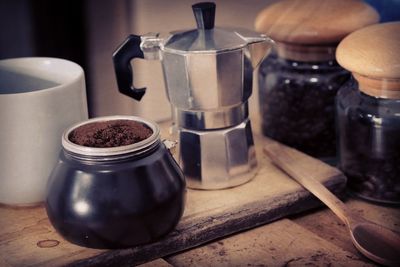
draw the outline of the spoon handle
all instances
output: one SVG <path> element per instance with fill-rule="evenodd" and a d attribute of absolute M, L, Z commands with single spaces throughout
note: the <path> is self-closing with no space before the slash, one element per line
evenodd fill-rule
<path fill-rule="evenodd" d="M 266 147 L 264 145 L 264 151 L 275 165 L 281 169 L 318 198 L 332 210 L 345 224 L 349 226 L 351 222 L 356 219 L 342 202 L 324 186 L 316 180 L 317 176 L 321 177 L 332 177 L 336 175 L 344 175 L 335 168 L 328 166 L 326 167 L 326 171 L 320 172 L 316 172 L 315 166 L 321 165 L 321 162 L 296 150 L 286 146 L 282 145 L 277 142 L 268 139 Z"/>

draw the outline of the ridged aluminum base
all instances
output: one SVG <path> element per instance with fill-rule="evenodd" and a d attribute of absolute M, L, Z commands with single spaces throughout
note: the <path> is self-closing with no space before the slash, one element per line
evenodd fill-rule
<path fill-rule="evenodd" d="M 178 153 L 178 162 L 184 173 L 189 188 L 200 189 L 220 189 L 232 187 L 245 183 L 252 179 L 255 175 L 257 171 L 257 162 L 250 120 L 248 119 L 236 126 L 218 130 L 196 131 L 174 126 L 173 129 L 178 145 L 177 149 Z"/>
<path fill-rule="evenodd" d="M 173 119 L 179 127 L 187 129 L 201 130 L 220 129 L 234 126 L 239 124 L 248 118 L 249 113 L 248 108 L 248 102 L 232 107 L 228 108 L 221 108 L 217 110 L 208 111 L 204 110 L 200 111 L 186 110 L 181 110 L 172 105 L 172 113 Z"/>

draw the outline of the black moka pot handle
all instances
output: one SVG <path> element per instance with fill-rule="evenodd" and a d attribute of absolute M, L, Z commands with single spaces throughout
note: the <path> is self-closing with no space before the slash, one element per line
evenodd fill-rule
<path fill-rule="evenodd" d="M 144 58 L 144 54 L 140 47 L 141 37 L 136 35 L 129 35 L 125 41 L 117 48 L 113 55 L 113 60 L 116 77 L 119 91 L 124 94 L 133 98 L 136 100 L 140 101 L 144 94 L 145 94 L 146 88 L 135 88 L 133 84 L 133 73 L 132 68 L 130 62 L 135 58 Z"/>

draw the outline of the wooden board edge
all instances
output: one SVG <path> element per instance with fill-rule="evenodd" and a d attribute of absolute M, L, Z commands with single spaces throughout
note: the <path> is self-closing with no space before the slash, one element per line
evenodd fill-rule
<path fill-rule="evenodd" d="M 242 210 L 238 211 L 232 211 L 230 219 L 226 218 L 226 210 L 223 212 L 222 217 L 214 216 L 209 218 L 205 218 L 204 221 L 195 225 L 187 225 L 188 229 L 183 236 L 181 231 L 174 231 L 160 241 L 142 246 L 119 250 L 111 250 L 89 258 L 76 261 L 67 265 L 76 267 L 85 266 L 131 266 L 140 264 L 199 246 L 208 242 L 275 221 L 289 215 L 293 215 L 316 208 L 321 207 L 322 203 L 310 193 L 304 189 L 295 196 L 299 199 L 290 205 L 281 206 L 281 203 L 272 203 L 267 199 L 254 203 L 249 207 L 243 206 Z M 344 195 L 346 177 L 340 174 L 338 174 L 325 182 L 325 186 L 340 197 Z M 282 199 L 288 198 L 293 197 L 293 193 L 289 193 Z M 267 205 L 274 208 L 268 211 L 263 208 Z M 248 214 L 242 214 L 248 212 Z"/>

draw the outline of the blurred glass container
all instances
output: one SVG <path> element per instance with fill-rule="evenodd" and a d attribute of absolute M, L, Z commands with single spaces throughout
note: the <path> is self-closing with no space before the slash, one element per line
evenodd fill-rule
<path fill-rule="evenodd" d="M 355 32 L 344 39 L 340 44 L 337 51 L 337 58 L 340 65 L 352 72 L 354 79 L 341 88 L 338 94 L 336 107 L 338 127 L 339 166 L 348 178 L 348 188 L 355 194 L 365 199 L 380 203 L 393 204 L 400 204 L 400 53 L 400 22 L 380 24 L 368 27 Z"/>
<path fill-rule="evenodd" d="M 337 64 L 335 57 L 336 46 L 346 35 L 360 28 L 377 22 L 379 17 L 376 11 L 368 5 L 360 1 L 353 1 L 285 0 L 269 6 L 258 14 L 255 23 L 256 30 L 267 34 L 277 42 L 275 53 L 264 60 L 259 69 L 259 95 L 263 134 L 285 144 L 300 150 L 310 155 L 333 163 L 336 156 L 334 105 L 337 91 L 350 77 L 350 73 Z"/>

